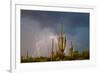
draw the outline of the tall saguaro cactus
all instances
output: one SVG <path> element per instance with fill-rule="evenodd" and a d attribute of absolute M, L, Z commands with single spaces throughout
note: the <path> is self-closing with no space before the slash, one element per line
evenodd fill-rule
<path fill-rule="evenodd" d="M 59 36 L 58 37 L 58 43 L 59 53 L 61 56 L 62 58 L 64 56 L 64 52 L 66 45 L 66 36 L 64 35 L 63 26 L 62 24 L 61 27 L 61 31 Z"/>

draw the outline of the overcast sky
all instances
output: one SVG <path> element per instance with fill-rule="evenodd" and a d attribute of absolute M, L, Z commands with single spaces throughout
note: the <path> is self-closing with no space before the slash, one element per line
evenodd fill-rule
<path fill-rule="evenodd" d="M 68 51 L 68 48 L 70 48 L 70 42 L 71 40 L 75 50 L 77 50 L 81 51 L 87 48 L 89 48 L 89 13 L 83 13 L 67 12 L 59 12 L 43 11 L 26 10 L 21 10 L 21 55 L 23 56 L 27 55 L 26 54 L 28 50 L 29 55 L 34 57 L 41 56 L 50 56 L 51 52 L 51 39 L 54 38 L 55 40 L 55 45 L 57 42 L 56 40 L 60 32 L 61 24 L 63 24 L 64 28 L 64 32 L 66 36 L 67 41 L 65 53 L 69 52 Z"/>

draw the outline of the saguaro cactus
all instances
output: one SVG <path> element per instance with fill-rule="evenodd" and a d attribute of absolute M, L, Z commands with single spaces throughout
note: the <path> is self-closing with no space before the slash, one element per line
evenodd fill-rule
<path fill-rule="evenodd" d="M 61 25 L 61 31 L 59 36 L 58 37 L 58 43 L 59 53 L 62 59 L 63 55 L 64 57 L 64 52 L 66 45 L 66 36 L 64 34 L 63 29 L 63 25 Z"/>

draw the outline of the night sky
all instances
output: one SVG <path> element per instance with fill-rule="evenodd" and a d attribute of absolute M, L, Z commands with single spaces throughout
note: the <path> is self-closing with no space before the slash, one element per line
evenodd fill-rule
<path fill-rule="evenodd" d="M 60 27 L 63 23 L 64 29 L 64 33 L 66 36 L 67 42 L 65 52 L 66 54 L 68 51 L 68 50 L 70 47 L 71 46 L 70 43 L 72 41 L 73 46 L 75 50 L 81 51 L 87 48 L 89 48 L 89 13 L 84 13 L 68 12 L 63 12 L 47 11 L 43 11 L 27 10 L 21 10 L 21 56 L 26 56 L 27 50 L 29 54 L 29 55 L 33 57 L 42 56 L 50 56 L 51 52 L 51 39 L 54 38 L 56 40 L 60 32 L 61 27 Z"/>

